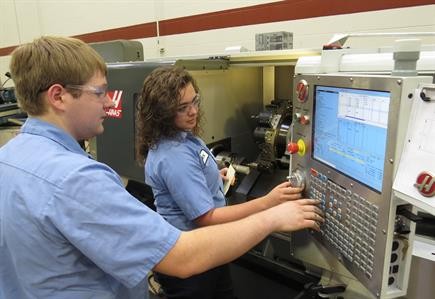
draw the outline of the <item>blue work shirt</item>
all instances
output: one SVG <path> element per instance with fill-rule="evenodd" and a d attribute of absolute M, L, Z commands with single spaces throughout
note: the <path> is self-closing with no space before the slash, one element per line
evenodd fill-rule
<path fill-rule="evenodd" d="M 97 299 L 106 298 L 147 298 L 147 274 L 167 253 L 174 245 L 181 232 L 167 223 L 163 218 L 146 207 L 126 191 L 119 176 L 108 166 L 89 158 L 76 141 L 64 131 L 50 124 L 30 117 L 23 126 L 19 135 L 0 148 L 0 298 L 10 299 L 39 298 Z"/>
<path fill-rule="evenodd" d="M 145 164 L 145 181 L 153 190 L 157 212 L 163 216 L 169 223 L 182 230 L 187 231 L 197 227 L 193 220 L 214 208 L 224 207 L 226 202 L 223 192 L 223 184 L 215 158 L 201 139 L 197 138 L 189 132 L 181 132 L 175 138 L 161 140 L 156 147 L 148 152 Z"/>

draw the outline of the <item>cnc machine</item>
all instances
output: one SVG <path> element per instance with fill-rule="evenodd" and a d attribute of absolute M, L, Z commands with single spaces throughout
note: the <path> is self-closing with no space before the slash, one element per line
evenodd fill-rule
<path fill-rule="evenodd" d="M 97 138 L 95 151 L 98 159 L 110 165 L 129 181 L 143 182 L 143 172 L 134 159 L 134 103 L 146 73 L 163 64 L 175 64 L 187 68 L 197 80 L 203 101 L 201 105 L 206 119 L 203 138 L 222 167 L 233 165 L 237 173 L 237 183 L 228 193 L 229 204 L 233 204 L 263 195 L 277 184 L 287 179 L 295 185 L 304 187 L 304 196 L 318 199 L 326 220 L 320 232 L 304 231 L 291 234 L 273 234 L 240 259 L 260 273 L 273 273 L 271 280 L 289 278 L 281 283 L 297 290 L 291 297 L 285 290 L 278 290 L 261 280 L 257 283 L 248 282 L 249 286 L 238 297 L 260 298 L 269 295 L 274 298 L 396 298 L 407 294 L 417 214 L 416 207 L 434 215 L 434 206 L 423 199 L 434 196 L 435 181 L 434 148 L 420 136 L 435 137 L 435 115 L 432 108 L 434 100 L 435 46 L 422 46 L 414 40 L 399 41 L 391 50 L 355 51 L 327 46 L 322 52 L 291 50 L 220 55 L 198 58 L 176 58 L 170 61 L 157 60 L 109 65 L 108 80 L 112 96 L 117 102 L 116 111 L 111 111 L 105 125 L 105 133 Z M 425 122 L 418 127 L 421 132 L 416 135 L 413 124 L 419 122 L 415 109 L 425 110 Z M 409 146 L 416 142 L 422 156 L 412 162 Z M 415 168 L 408 178 L 407 170 L 413 163 Z"/>

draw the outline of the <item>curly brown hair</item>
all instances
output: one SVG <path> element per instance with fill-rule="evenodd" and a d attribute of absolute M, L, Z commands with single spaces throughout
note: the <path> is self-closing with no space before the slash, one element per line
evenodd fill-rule
<path fill-rule="evenodd" d="M 173 66 L 169 67 L 166 66 L 157 68 L 150 73 L 144 80 L 142 91 L 136 105 L 136 159 L 140 165 L 143 165 L 149 151 L 156 146 L 161 139 L 166 138 L 174 138 L 181 130 L 175 126 L 175 118 L 177 114 L 177 110 L 181 97 L 181 90 L 191 83 L 196 92 L 199 93 L 199 89 L 193 77 L 185 70 L 181 68 Z M 199 108 L 196 127 L 191 131 L 195 135 L 199 135 L 201 131 L 200 125 L 202 117 L 201 111 Z"/>

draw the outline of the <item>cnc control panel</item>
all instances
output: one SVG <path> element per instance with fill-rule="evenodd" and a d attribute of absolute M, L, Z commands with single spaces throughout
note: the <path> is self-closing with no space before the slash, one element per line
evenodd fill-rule
<path fill-rule="evenodd" d="M 412 250 L 408 248 L 413 239 L 414 224 L 401 215 L 400 211 L 412 209 L 410 205 L 395 199 L 392 193 L 392 184 L 400 159 L 400 154 L 403 147 L 409 116 L 415 90 L 420 82 L 430 82 L 431 77 L 400 77 L 373 75 L 343 75 L 318 74 L 314 75 L 296 75 L 294 84 L 293 119 L 290 142 L 287 151 L 291 154 L 289 178 L 292 184 L 305 187 L 305 196 L 318 199 L 326 218 L 319 232 L 312 232 L 312 236 L 330 252 L 377 298 L 390 298 L 402 296 L 406 293 L 407 280 Z"/>

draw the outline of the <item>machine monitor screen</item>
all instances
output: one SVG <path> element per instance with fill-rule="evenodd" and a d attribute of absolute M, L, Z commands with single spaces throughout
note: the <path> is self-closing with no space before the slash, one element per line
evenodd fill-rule
<path fill-rule="evenodd" d="M 383 179 L 385 154 L 387 139 L 387 129 L 390 98 L 390 92 L 316 85 L 315 90 L 314 106 L 313 149 L 312 154 L 314 159 L 325 164 L 375 190 L 381 192 Z"/>

